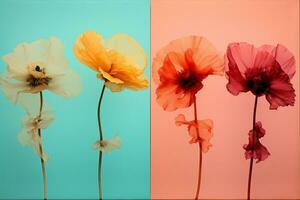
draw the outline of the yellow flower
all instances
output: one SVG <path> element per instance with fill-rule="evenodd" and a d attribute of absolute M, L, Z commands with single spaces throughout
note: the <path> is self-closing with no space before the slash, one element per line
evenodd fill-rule
<path fill-rule="evenodd" d="M 94 32 L 85 32 L 75 41 L 74 50 L 75 55 L 79 61 L 97 72 L 97 78 L 105 80 L 105 84 L 111 91 L 116 92 L 120 91 L 126 88 L 134 90 L 140 90 L 148 87 L 148 80 L 144 73 L 144 71 L 147 65 L 147 57 L 143 49 L 139 44 L 139 43 L 129 36 L 124 34 L 117 34 L 106 40 L 103 40 L 102 36 Z"/>

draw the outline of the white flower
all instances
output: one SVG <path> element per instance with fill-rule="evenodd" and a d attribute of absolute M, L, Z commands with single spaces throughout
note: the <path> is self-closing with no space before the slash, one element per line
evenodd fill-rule
<path fill-rule="evenodd" d="M 68 67 L 68 63 L 64 55 L 64 47 L 62 43 L 59 39 L 53 37 L 47 40 L 45 39 L 38 40 L 31 43 L 24 43 L 20 44 L 14 49 L 12 53 L 8 54 L 3 57 L 4 62 L 7 64 L 7 70 L 0 78 L 1 87 L 5 95 L 15 103 L 20 99 L 18 99 L 22 94 L 29 93 L 37 93 L 46 89 L 66 98 L 72 97 L 80 94 L 82 86 L 81 85 L 81 81 L 78 74 L 73 70 Z"/>
<path fill-rule="evenodd" d="M 101 151 L 104 153 L 109 152 L 116 149 L 120 148 L 121 144 L 120 136 L 116 135 L 110 140 L 101 140 L 103 141 L 98 140 L 93 146 L 94 149 Z"/>
<path fill-rule="evenodd" d="M 54 117 L 52 113 L 48 109 L 47 111 L 43 111 L 40 116 L 39 114 L 34 116 L 28 113 L 28 115 L 24 118 L 23 123 L 23 127 L 18 137 L 19 140 L 21 144 L 31 146 L 44 161 L 48 161 L 48 157 L 47 155 L 43 150 L 43 155 L 40 150 L 41 138 L 38 133 L 38 129 L 44 129 L 48 127 L 50 123 L 54 120 Z"/>

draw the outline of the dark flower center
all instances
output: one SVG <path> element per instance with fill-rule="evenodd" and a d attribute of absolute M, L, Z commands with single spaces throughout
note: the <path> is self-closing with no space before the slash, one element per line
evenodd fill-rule
<path fill-rule="evenodd" d="M 41 85 L 48 85 L 51 80 L 52 79 L 48 77 L 38 78 L 33 77 L 35 76 L 30 75 L 27 80 L 27 81 L 29 84 L 29 86 L 34 87 Z"/>
<path fill-rule="evenodd" d="M 182 88 L 186 89 L 190 89 L 196 87 L 194 86 L 198 86 L 196 85 L 202 82 L 201 81 L 197 75 L 198 74 L 193 73 L 189 73 L 188 75 L 183 73 L 181 74 L 180 74 L 178 78 L 179 84 Z"/>
<path fill-rule="evenodd" d="M 32 66 L 30 73 L 28 76 L 27 81 L 30 87 L 36 87 L 40 85 L 48 85 L 51 80 L 51 78 L 45 76 L 45 72 L 43 68 L 38 65 L 34 65 L 36 66 Z"/>
<path fill-rule="evenodd" d="M 37 65 L 35 68 L 36 71 L 38 72 L 42 72 L 42 68 L 41 70 L 40 66 Z"/>
<path fill-rule="evenodd" d="M 258 95 L 259 96 L 264 94 L 268 92 L 270 84 L 269 83 L 268 79 L 263 75 L 258 75 L 254 76 L 246 82 L 246 83 L 248 87 L 254 95 Z"/>

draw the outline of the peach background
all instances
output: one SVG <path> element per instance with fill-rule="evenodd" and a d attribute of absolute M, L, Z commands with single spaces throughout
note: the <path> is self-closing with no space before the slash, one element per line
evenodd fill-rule
<path fill-rule="evenodd" d="M 257 120 L 261 120 L 267 132 L 262 141 L 268 148 L 272 155 L 265 161 L 254 165 L 252 188 L 252 198 L 273 198 L 296 199 L 300 198 L 299 112 L 299 1 L 295 0 L 250 1 L 240 0 L 152 0 L 151 7 L 151 48 L 152 58 L 161 47 L 165 45 L 171 40 L 184 36 L 193 34 L 206 36 L 220 50 L 225 52 L 227 44 L 234 41 L 246 41 L 256 45 L 281 43 L 285 45 L 295 54 L 297 63 L 297 73 L 292 81 L 297 92 L 296 103 L 294 107 L 282 107 L 275 111 L 270 111 L 268 102 L 263 97 L 259 99 L 258 106 Z M 208 153 L 204 155 L 203 166 L 202 186 L 200 194 L 201 198 L 222 198 L 226 199 L 245 198 L 246 194 L 249 160 L 245 160 L 242 145 L 246 143 L 248 130 L 251 129 L 254 96 L 249 93 L 240 95 L 236 97 L 227 92 L 225 86 L 227 82 L 226 77 L 210 77 L 204 81 L 204 87 L 197 96 L 198 114 L 200 119 L 207 118 L 213 119 L 215 124 L 212 142 L 214 146 Z M 185 127 L 175 127 L 174 120 L 178 113 L 185 113 L 190 120 L 193 116 L 192 108 L 171 112 L 165 112 L 156 102 L 155 90 L 157 86 L 152 79 L 151 109 L 151 198 L 191 198 L 195 195 L 198 161 L 198 146 L 188 144 L 189 137 Z"/>

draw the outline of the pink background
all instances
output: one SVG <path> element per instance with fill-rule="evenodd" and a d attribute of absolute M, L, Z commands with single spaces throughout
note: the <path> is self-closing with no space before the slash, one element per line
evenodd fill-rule
<path fill-rule="evenodd" d="M 256 45 L 281 43 L 288 47 L 296 56 L 297 66 L 297 73 L 292 81 L 297 92 L 296 103 L 294 107 L 282 107 L 275 111 L 268 110 L 269 105 L 264 97 L 259 98 L 257 120 L 261 120 L 266 131 L 266 136 L 262 139 L 262 143 L 267 146 L 272 155 L 265 161 L 254 165 L 252 188 L 252 198 L 273 198 L 296 199 L 300 198 L 299 114 L 299 1 L 295 0 L 252 1 L 232 0 L 219 0 L 215 1 L 207 0 L 151 0 L 151 52 L 153 58 L 157 51 L 171 40 L 184 36 L 193 34 L 205 36 L 220 50 L 225 52 L 228 43 L 235 41 L 246 41 Z M 248 130 L 251 129 L 254 96 L 249 93 L 234 97 L 225 88 L 227 81 L 225 77 L 212 76 L 204 81 L 204 87 L 197 95 L 198 114 L 200 119 L 209 118 L 214 119 L 214 136 L 212 140 L 213 146 L 208 153 L 204 154 L 202 184 L 200 198 L 222 198 L 226 199 L 245 198 L 246 194 L 249 160 L 245 160 L 242 145 L 246 143 Z M 175 127 L 174 120 L 178 113 L 185 113 L 188 119 L 192 119 L 192 107 L 174 112 L 165 112 L 156 102 L 155 90 L 157 86 L 152 80 L 151 108 L 151 198 L 190 198 L 194 197 L 196 187 L 198 160 L 198 146 L 188 144 L 190 138 L 185 127 Z"/>

